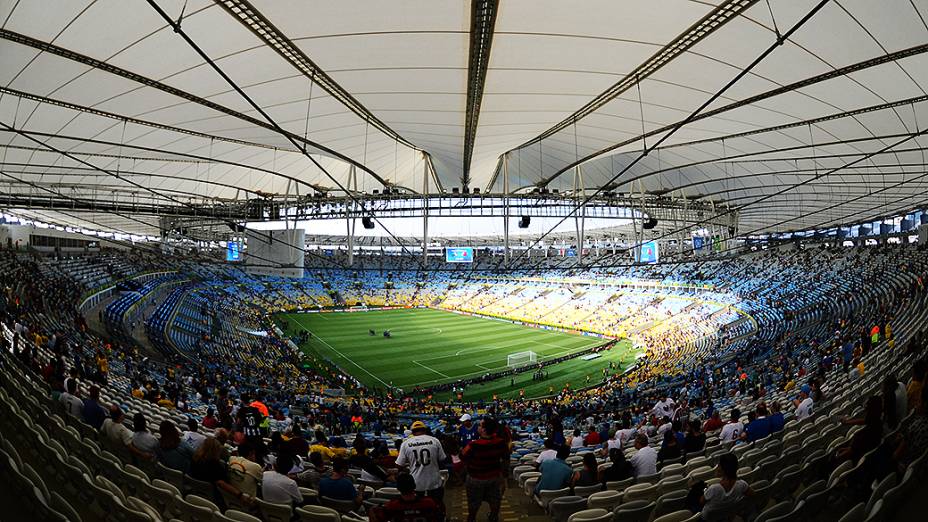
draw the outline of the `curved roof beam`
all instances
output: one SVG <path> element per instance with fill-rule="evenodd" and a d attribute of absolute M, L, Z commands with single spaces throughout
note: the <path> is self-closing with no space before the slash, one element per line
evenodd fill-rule
<path fill-rule="evenodd" d="M 290 140 L 302 143 L 304 147 L 311 147 L 325 154 L 350 164 L 365 172 L 382 184 L 386 183 L 384 179 L 366 166 L 334 150 L 301 136 L 283 129 L 268 122 L 239 112 L 232 109 L 185 91 L 107 63 L 67 49 L 24 35 L 4 29 L 0 29 L 0 39 L 7 40 L 83 64 L 161 91 L 239 119 L 256 126 L 279 133 Z"/>
<path fill-rule="evenodd" d="M 400 143 L 417 151 L 426 152 L 406 139 L 378 118 L 374 114 L 323 71 L 297 46 L 274 25 L 270 20 L 265 17 L 247 0 L 213 0 L 235 19 L 248 29 L 269 48 L 273 50 L 304 75 L 352 112 L 381 132 Z"/>
<path fill-rule="evenodd" d="M 697 115 L 687 123 L 691 123 L 724 113 L 751 104 L 828 80 L 887 63 L 928 52 L 928 44 L 923 44 L 866 60 L 761 93 L 717 108 Z M 545 185 L 564 173 L 577 166 L 588 162 L 619 148 L 665 132 L 671 131 L 684 120 L 664 126 L 596 151 L 565 166 L 546 179 L 539 182 L 538 185 Z M 756 131 L 749 131 L 743 135 L 765 131 L 763 129 Z M 723 138 L 711 138 L 703 141 L 719 140 Z M 668 145 L 666 148 L 680 145 Z"/>
<path fill-rule="evenodd" d="M 192 154 L 130 144 L 60 134 L 56 134 L 34 131 L 26 131 L 7 126 L 4 122 L 0 123 L 13 133 L 22 132 L 29 135 L 47 138 L 55 138 L 110 146 L 115 148 L 119 147 L 189 158 L 193 162 L 214 163 L 244 168 L 276 176 L 322 191 L 328 191 L 323 187 L 319 187 L 278 172 L 260 167 L 232 161 Z M 137 156 L 129 156 L 121 154 L 95 153 L 76 151 L 67 151 L 67 153 L 59 152 L 66 155 L 131 159 L 141 161 L 182 162 L 175 158 L 164 158 Z M 2 147 L 14 149 L 53 152 L 46 147 L 42 148 L 13 145 L 0 145 Z"/>
<path fill-rule="evenodd" d="M 188 135 L 212 140 L 253 147 L 292 152 L 300 152 L 294 149 L 286 149 L 265 144 L 205 133 L 123 115 L 58 99 L 51 98 L 6 87 L 0 85 L 0 94 L 6 94 L 38 102 L 117 120 L 124 122 Z"/>
<path fill-rule="evenodd" d="M 467 96 L 465 122 L 462 187 L 466 192 L 470 182 L 470 169 L 480 112 L 481 105 L 498 9 L 498 0 L 472 0 L 468 78 L 467 83 Z"/>
<path fill-rule="evenodd" d="M 380 220 L 374 213 L 366 208 L 360 200 L 321 165 L 306 149 L 305 144 L 301 147 L 298 142 L 298 137 L 294 138 L 291 133 L 286 131 L 258 104 L 224 71 L 215 62 L 187 33 L 181 26 L 181 19 L 174 21 L 155 0 L 147 0 L 149 4 L 173 30 L 179 36 L 231 87 L 250 105 L 260 114 L 271 128 L 286 138 L 295 146 L 318 168 L 341 190 L 357 205 L 361 206 L 362 210 L 376 223 L 383 228 L 392 239 L 398 241 L 395 235 Z M 411 253 L 405 245 L 400 244 L 404 253 L 411 256 Z M 415 257 L 420 268 L 424 268 L 424 262 Z"/>
<path fill-rule="evenodd" d="M 759 0 L 727 0 L 683 32 L 683 33 L 619 81 L 563 120 L 536 137 L 514 148 L 510 152 L 536 143 L 572 125 L 605 105 L 660 69 L 676 57 L 689 49 L 738 16 L 738 14 L 755 4 Z"/>
<path fill-rule="evenodd" d="M 915 97 L 827 115 L 811 119 L 776 126 L 717 137 L 665 146 L 654 150 L 663 150 L 692 145 L 722 141 L 770 132 L 778 132 L 785 129 L 805 126 L 846 117 L 853 117 L 860 114 L 928 101 L 928 95 Z M 886 137 L 896 137 L 896 135 L 888 136 L 873 136 L 869 138 L 859 138 L 817 143 L 777 149 L 770 149 L 728 156 L 655 170 L 638 176 L 604 185 L 605 190 L 644 178 L 682 168 L 719 162 L 723 160 L 810 148 L 841 144 L 848 144 L 863 141 L 869 141 Z"/>
<path fill-rule="evenodd" d="M 32 175 L 64 177 L 104 177 L 104 174 L 100 174 L 94 169 L 83 167 L 68 167 L 57 165 L 48 165 L 33 163 L 8 163 L 0 162 L 0 169 L 8 166 L 22 168 L 17 173 L 25 175 Z M 170 175 L 145 172 L 121 170 L 120 176 L 135 176 L 186 181 L 241 191 L 258 197 L 262 197 L 261 193 L 251 189 L 221 182 L 178 175 Z M 46 169 L 45 171 L 26 171 L 25 167 L 32 167 Z M 48 172 L 51 168 L 63 169 L 67 172 Z M 159 189 L 171 193 L 172 189 Z M 181 191 L 177 193 L 189 195 L 188 192 Z M 108 187 L 108 185 L 94 185 L 98 187 Z"/>

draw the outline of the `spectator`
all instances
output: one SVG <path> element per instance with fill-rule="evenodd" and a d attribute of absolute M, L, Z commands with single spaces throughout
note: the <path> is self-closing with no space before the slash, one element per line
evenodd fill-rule
<path fill-rule="evenodd" d="M 331 471 L 329 467 L 323 462 L 322 454 L 318 452 L 311 452 L 309 455 L 309 466 L 297 475 L 297 481 L 299 485 L 318 490 L 321 479 Z"/>
<path fill-rule="evenodd" d="M 262 481 L 262 498 L 267 502 L 297 506 L 303 503 L 303 497 L 295 480 L 289 477 L 288 474 L 294 465 L 294 457 L 285 451 L 277 455 L 273 470 L 264 471 Z"/>
<path fill-rule="evenodd" d="M 440 507 L 444 508 L 443 500 L 444 492 L 442 480 L 439 472 L 442 467 L 442 462 L 446 461 L 447 457 L 439 440 L 428 434 L 428 427 L 422 421 L 416 421 L 411 425 L 412 436 L 402 443 L 396 461 L 397 466 L 408 468 L 416 483 L 416 490 L 419 494 L 433 498 Z"/>
<path fill-rule="evenodd" d="M 897 381 L 893 375 L 887 375 L 883 381 L 882 390 L 883 400 L 884 398 L 883 409 L 886 426 L 889 430 L 893 430 L 897 428 L 900 421 L 904 418 L 908 411 L 907 404 L 907 395 L 905 386 L 901 383 Z"/>
<path fill-rule="evenodd" d="M 360 480 L 385 483 L 394 481 L 394 476 L 388 473 L 382 468 L 377 463 L 368 453 L 367 446 L 367 442 L 363 435 L 359 434 L 354 438 L 353 449 L 353 453 L 349 460 L 349 464 L 353 467 L 361 470 Z"/>
<path fill-rule="evenodd" d="M 608 482 L 625 480 L 634 476 L 634 469 L 626 459 L 624 453 L 621 449 L 615 448 L 609 451 L 609 457 L 611 465 L 602 472 L 601 481 L 604 487 Z"/>
<path fill-rule="evenodd" d="M 698 452 L 704 450 L 706 439 L 706 434 L 700 431 L 700 427 L 698 422 L 689 422 L 687 428 L 687 432 L 684 441 L 684 451 L 687 453 Z"/>
<path fill-rule="evenodd" d="M 666 416 L 661 419 L 661 423 L 658 427 L 657 431 L 657 435 L 662 436 L 666 433 L 671 432 L 673 428 L 673 424 L 670 417 Z"/>
<path fill-rule="evenodd" d="M 484 418 L 478 428 L 479 438 L 472 441 L 462 451 L 462 458 L 467 469 L 466 490 L 468 509 L 467 522 L 475 522 L 477 513 L 482 503 L 486 502 L 490 505 L 489 521 L 498 522 L 502 493 L 505 488 L 509 467 L 509 447 L 497 434 L 499 424 L 494 418 Z"/>
<path fill-rule="evenodd" d="M 541 491 L 562 489 L 568 486 L 574 473 L 572 467 L 566 463 L 566 459 L 570 456 L 570 449 L 566 445 L 562 445 L 557 449 L 556 458 L 543 462 L 540 468 L 541 474 L 538 481 L 535 486 L 534 491 L 536 495 Z"/>
<path fill-rule="evenodd" d="M 706 422 L 703 427 L 703 433 L 709 433 L 713 432 L 722 428 L 724 423 L 721 421 L 719 410 L 714 410 L 710 417 Z"/>
<path fill-rule="evenodd" d="M 785 426 L 785 419 L 781 409 L 780 403 L 775 401 L 771 405 L 771 415 L 769 416 L 770 432 L 775 433 L 783 430 Z"/>
<path fill-rule="evenodd" d="M 744 426 L 740 421 L 740 412 L 736 407 L 730 411 L 730 420 L 722 428 L 719 438 L 722 442 L 731 442 L 739 439 Z"/>
<path fill-rule="evenodd" d="M 810 417 L 813 413 L 813 400 L 810 395 L 811 391 L 811 387 L 807 384 L 803 384 L 801 388 L 798 398 L 792 401 L 795 407 L 795 416 L 798 421 L 802 421 Z"/>
<path fill-rule="evenodd" d="M 117 445 L 125 446 L 135 457 L 145 460 L 151 460 L 155 455 L 141 451 L 133 443 L 134 434 L 124 425 L 125 415 L 122 409 L 117 406 L 112 406 L 110 410 L 110 417 L 104 420 L 100 432 L 111 442 Z"/>
<path fill-rule="evenodd" d="M 598 464 L 595 455 L 591 452 L 583 454 L 583 466 L 580 471 L 574 472 L 571 481 L 571 486 L 592 486 L 600 483 L 599 479 Z"/>
<path fill-rule="evenodd" d="M 66 391 L 59 396 L 59 400 L 64 406 L 66 412 L 70 415 L 77 418 L 82 418 L 83 402 L 77 395 L 77 386 L 78 382 L 76 378 L 68 378 L 65 382 Z"/>
<path fill-rule="evenodd" d="M 374 507 L 370 513 L 370 522 L 440 522 L 443 518 L 442 511 L 437 503 L 430 497 L 418 495 L 416 491 L 417 484 L 414 478 L 408 473 L 401 473 L 397 479 L 397 488 L 400 493 L 400 497 L 391 500 L 382 506 Z"/>
<path fill-rule="evenodd" d="M 749 422 L 742 433 L 741 438 L 749 442 L 754 442 L 768 436 L 771 432 L 770 421 L 767 416 L 768 411 L 765 403 L 761 402 L 756 409 L 756 415 L 754 419 Z"/>
<path fill-rule="evenodd" d="M 907 387 L 907 403 L 909 411 L 917 411 L 921 403 L 922 391 L 925 379 L 928 372 L 928 362 L 924 359 L 918 359 L 913 366 L 913 375 Z"/>
<path fill-rule="evenodd" d="M 682 455 L 681 449 L 678 443 L 678 439 L 672 431 L 668 431 L 664 433 L 664 439 L 661 448 L 658 453 L 658 460 L 663 463 L 666 460 L 670 460 L 679 459 Z"/>
<path fill-rule="evenodd" d="M 191 464 L 190 474 L 193 478 L 211 483 L 214 489 L 213 501 L 221 507 L 225 506 L 225 502 L 218 490 L 223 490 L 239 499 L 244 501 L 244 494 L 230 482 L 227 464 L 220 459 L 223 447 L 216 437 L 208 437 L 194 453 Z"/>
<path fill-rule="evenodd" d="M 571 448 L 580 448 L 584 446 L 584 442 L 581 430 L 578 428 L 573 430 L 573 433 L 568 442 Z"/>
<path fill-rule="evenodd" d="M 96 385 L 92 385 L 89 390 L 89 397 L 83 400 L 82 415 L 84 421 L 95 429 L 100 429 L 107 416 L 106 411 L 99 403 L 100 388 Z"/>
<path fill-rule="evenodd" d="M 329 462 L 335 458 L 335 452 L 330 447 L 327 439 L 321 430 L 316 430 L 314 434 L 316 441 L 309 449 L 310 453 L 319 453 L 323 459 L 324 462 Z"/>
<path fill-rule="evenodd" d="M 638 433 L 635 438 L 635 447 L 637 451 L 630 460 L 630 462 L 634 469 L 635 477 L 651 475 L 656 474 L 657 452 L 648 445 L 648 436 L 642 433 Z"/>
<path fill-rule="evenodd" d="M 218 419 L 215 415 L 213 407 L 208 407 L 206 414 L 202 420 L 202 424 L 205 428 L 209 429 L 213 429 L 217 428 L 220 424 Z"/>
<path fill-rule="evenodd" d="M 896 451 L 895 458 L 895 462 L 908 462 L 910 463 L 928 451 L 928 387 L 923 386 L 921 389 L 921 395 L 917 401 L 918 406 L 912 419 L 905 431 L 900 444 Z"/>
<path fill-rule="evenodd" d="M 310 445 L 305 439 L 303 435 L 303 428 L 300 422 L 293 422 L 290 429 L 290 437 L 286 444 L 288 452 L 303 459 L 307 457 Z"/>
<path fill-rule="evenodd" d="M 205 435 L 198 432 L 198 422 L 193 418 L 188 416 L 187 423 L 187 429 L 183 434 L 183 439 L 195 452 L 207 437 Z"/>
<path fill-rule="evenodd" d="M 357 489 L 347 475 L 349 466 L 347 460 L 338 456 L 332 462 L 332 472 L 330 476 L 321 479 L 319 485 L 319 495 L 322 497 L 328 497 L 337 500 L 352 501 L 359 507 L 363 499 L 363 495 L 365 486 L 361 484 Z"/>
<path fill-rule="evenodd" d="M 661 399 L 655 405 L 652 409 L 652 414 L 659 418 L 670 417 L 673 415 L 675 408 L 675 402 L 671 398 L 664 394 Z"/>
<path fill-rule="evenodd" d="M 700 500 L 701 506 L 701 519 L 708 521 L 728 519 L 728 509 L 736 505 L 746 496 L 750 496 L 754 493 L 745 480 L 739 480 L 737 476 L 738 468 L 738 458 L 732 453 L 726 453 L 720 456 L 716 471 L 721 481 L 706 488 Z"/>
<path fill-rule="evenodd" d="M 600 445 L 602 441 L 599 435 L 594 426 L 591 425 L 588 430 L 588 434 L 583 440 L 583 445 L 588 446 L 595 446 Z"/>
<path fill-rule="evenodd" d="M 134 415 L 133 420 L 133 434 L 131 444 L 140 452 L 146 454 L 150 458 L 154 458 L 159 446 L 159 442 L 147 429 L 147 423 L 144 415 L 140 412 Z"/>
<path fill-rule="evenodd" d="M 631 427 L 631 422 L 630 418 L 624 418 L 622 421 L 622 429 L 616 431 L 614 438 L 617 442 L 617 447 L 622 448 L 625 444 L 633 439 L 637 430 Z"/>
<path fill-rule="evenodd" d="M 459 443 L 461 448 L 465 448 L 470 442 L 478 438 L 478 427 L 473 422 L 472 415 L 464 413 L 459 419 L 462 424 L 458 432 Z"/>
<path fill-rule="evenodd" d="M 193 451 L 187 443 L 180 438 L 180 434 L 174 423 L 169 420 L 163 420 L 159 426 L 160 440 L 158 445 L 157 456 L 159 462 L 168 467 L 189 474 L 193 455 Z"/>
<path fill-rule="evenodd" d="M 263 460 L 261 454 L 258 450 L 258 445 L 250 441 L 246 441 L 239 445 L 237 452 L 239 455 L 230 457 L 229 462 L 229 471 L 230 483 L 244 494 L 253 497 L 257 497 L 257 484 L 262 478 L 263 467 L 258 463 Z"/>
<path fill-rule="evenodd" d="M 883 434 L 883 425 L 882 421 L 883 411 L 883 401 L 877 396 L 870 396 L 866 404 L 864 419 L 843 419 L 842 422 L 846 424 L 863 424 L 863 428 L 854 433 L 849 443 L 845 443 L 836 450 L 836 461 L 850 460 L 856 465 L 860 458 L 869 451 L 875 448 L 880 444 Z"/>
<path fill-rule="evenodd" d="M 550 438 L 544 440 L 544 447 L 545 449 L 540 452 L 538 456 L 535 460 L 536 467 L 541 465 L 544 462 L 556 458 L 557 452 L 556 446 L 554 440 Z"/>

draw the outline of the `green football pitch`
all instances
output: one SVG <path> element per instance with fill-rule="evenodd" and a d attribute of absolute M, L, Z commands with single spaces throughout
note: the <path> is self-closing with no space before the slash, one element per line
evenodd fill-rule
<path fill-rule="evenodd" d="M 600 338 L 553 331 L 434 309 L 397 309 L 344 313 L 292 313 L 279 316 L 287 322 L 286 334 L 292 336 L 306 329 L 313 335 L 301 348 L 331 361 L 369 387 L 397 387 L 409 390 L 416 386 L 427 386 L 470 378 L 506 369 L 508 355 L 532 350 L 541 361 L 581 351 L 606 342 Z M 623 370 L 635 360 L 629 341 L 622 341 L 596 359 L 586 361 L 575 358 L 545 367 L 549 377 L 542 381 L 533 381 L 531 372 L 503 378 L 486 383 L 467 385 L 464 400 L 490 398 L 495 394 L 502 398 L 515 397 L 524 389 L 526 397 L 546 396 L 551 388 L 558 391 L 568 382 L 575 388 L 593 384 L 602 379 L 602 370 L 614 362 Z M 435 396 L 440 400 L 449 398 L 446 392 Z M 383 330 L 390 330 L 391 338 L 382 337 Z M 369 330 L 375 330 L 378 335 L 371 336 Z"/>

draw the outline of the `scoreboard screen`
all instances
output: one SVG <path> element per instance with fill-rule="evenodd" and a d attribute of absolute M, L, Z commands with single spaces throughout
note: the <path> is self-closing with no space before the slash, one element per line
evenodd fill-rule
<path fill-rule="evenodd" d="M 658 263 L 658 245 L 656 241 L 644 242 L 640 247 L 639 262 L 644 263 Z"/>
<path fill-rule="evenodd" d="M 473 263 L 474 255 L 474 248 L 446 248 L 446 263 Z"/>
<path fill-rule="evenodd" d="M 226 260 L 231 262 L 234 261 L 238 261 L 241 259 L 241 255 L 240 244 L 235 241 L 231 241 L 227 243 L 226 256 Z"/>

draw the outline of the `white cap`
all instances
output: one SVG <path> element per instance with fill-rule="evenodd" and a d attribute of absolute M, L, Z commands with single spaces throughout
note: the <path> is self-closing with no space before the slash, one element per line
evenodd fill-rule
<path fill-rule="evenodd" d="M 472 419 L 471 415 L 469 414 L 465 414 L 461 416 L 459 420 L 462 422 L 464 422 L 471 421 Z"/>

